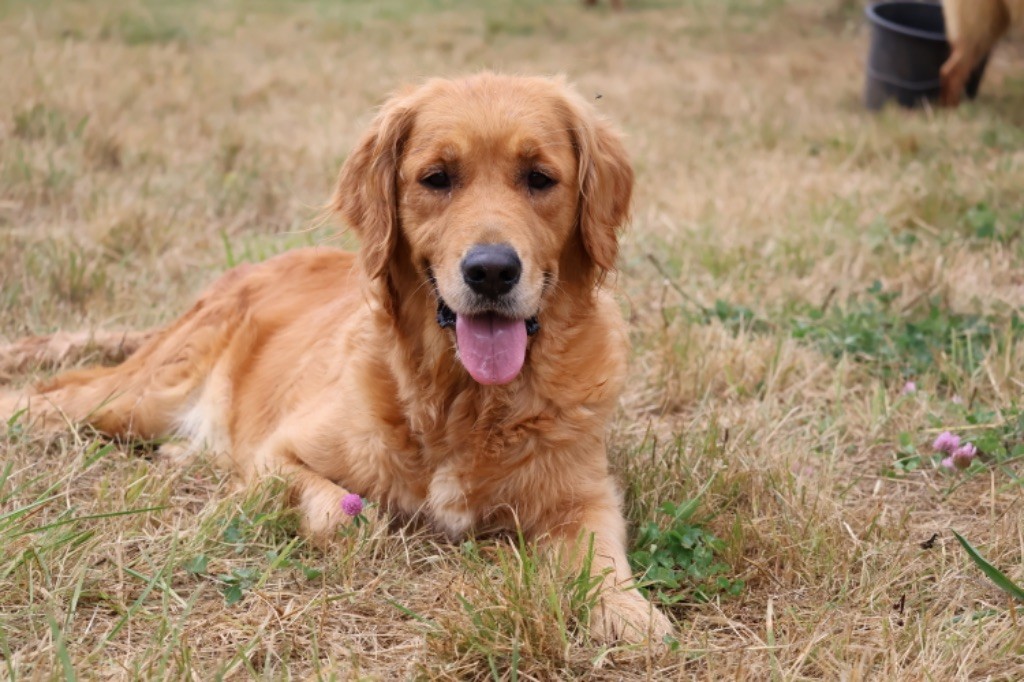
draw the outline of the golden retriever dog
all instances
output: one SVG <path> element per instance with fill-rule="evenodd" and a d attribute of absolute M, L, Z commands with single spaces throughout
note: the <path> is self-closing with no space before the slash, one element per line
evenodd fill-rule
<path fill-rule="evenodd" d="M 519 529 L 573 572 L 582 569 L 592 548 L 592 572 L 602 577 L 590 629 L 599 639 L 661 642 L 671 623 L 635 590 L 626 556 L 626 528 L 606 455 L 605 430 L 626 376 L 628 333 L 605 278 L 617 259 L 617 231 L 628 218 L 634 175 L 618 133 L 561 80 L 481 74 L 458 80 L 433 79 L 388 99 L 343 166 L 330 205 L 360 237 L 361 247 L 356 255 L 323 246 L 291 251 L 261 264 L 236 267 L 217 280 L 179 320 L 152 334 L 110 336 L 121 345 L 140 345 L 121 365 L 72 371 L 0 400 L 0 410 L 36 424 L 86 423 L 110 436 L 179 437 L 214 456 L 246 482 L 282 476 L 308 536 L 324 541 L 347 521 L 339 502 L 353 492 L 402 517 L 421 517 L 453 539 L 472 533 Z M 7 356 L 47 347 L 45 338 L 7 348 Z"/>
<path fill-rule="evenodd" d="M 958 106 L 966 85 L 973 70 L 1012 26 L 1021 24 L 1024 20 L 1024 0 L 943 0 L 943 10 L 947 36 L 951 49 L 951 55 L 941 68 L 941 102 L 948 106 Z"/>

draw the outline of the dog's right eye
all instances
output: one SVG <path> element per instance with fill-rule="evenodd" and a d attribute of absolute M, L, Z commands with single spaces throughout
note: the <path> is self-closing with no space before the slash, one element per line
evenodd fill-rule
<path fill-rule="evenodd" d="M 451 178 L 445 171 L 436 171 L 424 177 L 420 181 L 421 184 L 431 189 L 442 190 L 451 188 Z"/>

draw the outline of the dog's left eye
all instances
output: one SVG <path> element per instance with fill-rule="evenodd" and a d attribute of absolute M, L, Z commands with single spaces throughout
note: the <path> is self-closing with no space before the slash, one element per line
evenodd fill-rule
<path fill-rule="evenodd" d="M 557 181 L 544 173 L 537 171 L 531 171 L 527 177 L 527 183 L 530 189 L 539 191 L 548 189 L 556 184 Z"/>

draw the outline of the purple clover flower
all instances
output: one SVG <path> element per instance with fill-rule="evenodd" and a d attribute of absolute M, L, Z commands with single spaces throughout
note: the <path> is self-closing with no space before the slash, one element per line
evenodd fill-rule
<path fill-rule="evenodd" d="M 977 453 L 977 447 L 970 443 L 966 443 L 958 448 L 952 453 L 951 457 L 953 465 L 958 469 L 965 469 L 969 467 Z"/>
<path fill-rule="evenodd" d="M 932 448 L 938 452 L 943 452 L 951 454 L 960 446 L 960 437 L 947 431 L 940 434 L 935 440 Z"/>
<path fill-rule="evenodd" d="M 340 504 L 342 511 L 347 515 L 351 517 L 359 516 L 363 509 L 363 499 L 357 494 L 351 493 L 343 497 Z"/>

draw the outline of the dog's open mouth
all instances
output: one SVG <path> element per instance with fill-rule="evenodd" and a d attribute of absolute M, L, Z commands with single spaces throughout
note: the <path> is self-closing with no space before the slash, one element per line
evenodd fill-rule
<path fill-rule="evenodd" d="M 491 312 L 474 315 L 457 315 L 438 297 L 437 322 L 443 328 L 454 326 L 459 356 L 465 368 L 478 383 L 485 385 L 499 385 L 509 383 L 519 375 L 525 362 L 527 337 L 539 331 L 539 323 L 536 317 L 525 319 L 513 319 Z"/>

